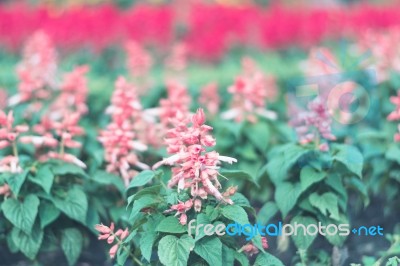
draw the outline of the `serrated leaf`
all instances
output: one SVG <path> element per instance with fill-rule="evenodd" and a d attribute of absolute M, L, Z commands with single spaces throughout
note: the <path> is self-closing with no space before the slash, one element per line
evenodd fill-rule
<path fill-rule="evenodd" d="M 266 164 L 266 170 L 271 179 L 272 182 L 276 185 L 282 182 L 287 179 L 287 174 L 290 169 L 295 165 L 300 158 L 310 152 L 310 151 L 300 146 L 293 144 L 288 144 L 277 148 L 270 153 L 268 157 L 273 158 Z"/>
<path fill-rule="evenodd" d="M 123 195 L 125 192 L 125 188 L 126 190 L 124 183 L 121 178 L 117 176 L 107 172 L 103 171 L 97 171 L 91 178 L 94 182 L 105 185 L 111 185 L 118 189 L 118 191 Z"/>
<path fill-rule="evenodd" d="M 152 180 L 156 175 L 160 175 L 161 174 L 160 172 L 156 172 L 149 170 L 144 170 L 141 172 L 133 178 L 129 185 L 128 189 L 143 186 Z"/>
<path fill-rule="evenodd" d="M 69 229 L 64 229 L 61 234 L 61 247 L 67 259 L 68 263 L 70 266 L 75 265 L 81 253 L 83 245 L 83 239 L 82 235 L 78 229 L 72 228 L 67 228 Z"/>
<path fill-rule="evenodd" d="M 29 235 L 35 222 L 36 217 L 38 213 L 38 209 L 40 202 L 38 198 L 34 195 L 28 195 L 22 203 L 16 199 L 12 198 L 7 199 L 2 205 L 3 214 L 14 226 L 20 229 L 24 232 Z"/>
<path fill-rule="evenodd" d="M 247 224 L 249 223 L 248 216 L 245 210 L 241 207 L 237 205 L 227 205 L 222 208 L 221 213 L 222 215 L 230 220 L 231 220 L 243 225 L 243 224 Z"/>
<path fill-rule="evenodd" d="M 29 170 L 26 170 L 21 173 L 17 174 L 13 174 L 9 176 L 6 180 L 6 181 L 14 195 L 18 196 L 23 184 L 24 184 L 25 181 L 27 176 L 28 176 Z"/>
<path fill-rule="evenodd" d="M 330 192 L 328 192 L 321 195 L 319 195 L 316 193 L 311 194 L 310 197 L 310 201 L 311 205 L 315 207 L 319 210 L 320 210 L 323 215 L 327 216 L 329 210 L 330 216 L 330 217 L 336 220 L 340 219 L 339 218 L 338 197 L 334 194 Z"/>
<path fill-rule="evenodd" d="M 240 265 L 244 266 L 248 266 L 249 264 L 249 260 L 245 254 L 244 253 L 240 253 L 236 252 L 234 254 L 235 260 L 237 260 L 240 264 Z"/>
<path fill-rule="evenodd" d="M 356 175 L 361 178 L 362 176 L 363 161 L 363 157 L 359 150 L 358 149 L 354 147 L 349 145 L 338 144 L 334 146 L 338 151 L 334 156 L 335 160 L 340 162 L 344 165 L 345 165 L 348 170 Z"/>
<path fill-rule="evenodd" d="M 267 266 L 265 265 L 272 266 L 284 266 L 284 265 L 279 259 L 272 255 L 268 253 L 260 253 L 257 257 L 254 266 Z"/>
<path fill-rule="evenodd" d="M 327 173 L 323 172 L 317 170 L 312 167 L 308 166 L 304 166 L 306 167 L 303 167 L 300 173 L 300 181 L 301 187 L 303 192 L 315 183 L 319 182 L 325 178 L 326 174 Z"/>
<path fill-rule="evenodd" d="M 268 124 L 260 122 L 256 123 L 252 123 L 247 126 L 246 129 L 245 133 L 250 141 L 253 145 L 255 147 L 264 153 L 267 149 L 269 144 L 270 136 L 270 130 Z"/>
<path fill-rule="evenodd" d="M 248 173 L 244 171 L 238 170 L 228 170 L 222 169 L 220 172 L 221 175 L 229 179 L 233 179 L 240 180 L 240 181 L 245 180 L 249 181 L 254 184 L 258 187 L 259 186 L 257 182 L 253 177 L 253 176 Z"/>
<path fill-rule="evenodd" d="M 222 260 L 224 264 L 224 266 L 233 266 L 234 264 L 235 257 L 234 256 L 235 251 L 234 250 L 230 248 L 225 245 L 222 245 Z"/>
<path fill-rule="evenodd" d="M 143 257 L 149 262 L 150 262 L 153 246 L 155 241 L 157 237 L 156 233 L 152 232 L 147 232 L 143 234 L 142 235 L 140 241 L 140 249 Z"/>
<path fill-rule="evenodd" d="M 51 167 L 52 171 L 55 176 L 60 175 L 60 176 L 69 175 L 76 176 L 74 177 L 88 178 L 88 176 L 83 169 L 74 164 L 62 162 L 62 164 L 54 165 Z"/>
<path fill-rule="evenodd" d="M 177 217 L 173 216 L 169 216 L 161 220 L 161 221 L 158 226 L 156 230 L 156 231 L 168 233 L 182 233 L 187 231 L 185 227 L 186 226 L 181 225 Z"/>
<path fill-rule="evenodd" d="M 220 240 L 216 237 L 207 237 L 202 239 L 197 242 L 194 248 L 194 252 L 204 259 L 204 260 L 208 262 L 209 265 L 218 266 L 222 266 L 222 260 L 221 256 L 222 252 L 222 244 Z"/>
<path fill-rule="evenodd" d="M 34 260 L 41 246 L 43 239 L 43 231 L 39 228 L 35 229 L 37 230 L 32 230 L 31 234 L 26 234 L 24 231 L 20 230 L 16 227 L 14 227 L 11 232 L 11 234 L 12 240 L 17 248 L 27 257 L 32 260 Z"/>
<path fill-rule="evenodd" d="M 87 212 L 88 204 L 87 198 L 85 193 L 81 190 L 77 188 L 72 188 L 74 189 L 69 190 L 65 198 L 54 198 L 52 199 L 55 206 L 62 212 L 72 219 L 85 224 Z"/>
<path fill-rule="evenodd" d="M 300 184 L 298 183 L 293 184 L 288 182 L 283 182 L 276 187 L 275 196 L 275 200 L 281 212 L 283 217 L 286 217 L 287 215 L 293 208 L 295 206 L 300 195 L 302 190 Z"/>
<path fill-rule="evenodd" d="M 43 200 L 40 205 L 39 208 L 39 215 L 41 228 L 43 229 L 49 224 L 55 220 L 60 215 L 60 211 L 52 203 L 48 202 L 45 200 Z"/>
<path fill-rule="evenodd" d="M 276 204 L 276 203 L 272 202 L 266 202 L 263 206 L 259 211 L 257 215 L 257 223 L 264 225 L 268 223 L 271 218 L 278 212 L 278 208 Z"/>
<path fill-rule="evenodd" d="M 171 235 L 167 235 L 160 240 L 158 247 L 158 254 L 160 261 L 163 265 L 170 266 L 186 266 L 188 261 L 190 251 L 194 248 L 194 239 L 187 235 L 184 235 L 179 238 L 175 236 Z"/>
<path fill-rule="evenodd" d="M 49 195 L 53 184 L 54 179 L 54 175 L 49 166 L 45 165 L 45 166 L 40 167 L 36 174 L 30 178 L 30 181 L 37 184 L 42 187 L 44 191 Z"/>
<path fill-rule="evenodd" d="M 297 248 L 303 250 L 307 250 L 309 247 L 313 242 L 317 236 L 317 234 L 313 235 L 310 235 L 306 232 L 305 233 L 303 229 L 300 225 L 297 228 L 297 234 L 291 236 L 293 241 Z M 306 226 L 306 230 L 307 232 L 307 226 L 311 224 L 317 225 L 317 221 L 314 218 L 306 216 L 295 216 L 291 221 L 293 228 L 296 228 L 295 223 Z"/>
<path fill-rule="evenodd" d="M 129 219 L 133 219 L 143 208 L 157 205 L 160 201 L 157 195 L 147 194 L 133 202 L 133 205 Z"/>

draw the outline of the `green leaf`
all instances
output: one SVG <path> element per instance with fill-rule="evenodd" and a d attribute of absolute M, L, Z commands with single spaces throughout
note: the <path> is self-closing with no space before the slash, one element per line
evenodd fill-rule
<path fill-rule="evenodd" d="M 235 261 L 236 259 L 240 264 L 240 265 L 244 266 L 248 266 L 249 265 L 249 261 L 247 257 L 244 253 L 240 253 L 236 252 L 234 254 Z"/>
<path fill-rule="evenodd" d="M 49 195 L 53 184 L 54 179 L 54 175 L 49 166 L 45 165 L 45 166 L 40 167 L 38 171 L 34 177 L 33 175 L 30 179 L 32 182 L 37 184 L 42 187 L 44 191 Z"/>
<path fill-rule="evenodd" d="M 169 216 L 165 218 L 164 218 L 159 224 L 156 230 L 156 231 L 168 233 L 182 233 L 187 231 L 185 227 L 186 226 L 181 225 L 179 222 L 178 218 L 174 216 Z"/>
<path fill-rule="evenodd" d="M 222 210 L 221 214 L 228 219 L 234 221 L 243 225 L 243 224 L 247 224 L 249 223 L 248 216 L 245 210 L 241 207 L 237 205 L 227 205 L 222 208 Z"/>
<path fill-rule="evenodd" d="M 266 166 L 266 170 L 271 179 L 272 182 L 276 185 L 282 182 L 287 179 L 287 174 L 289 170 L 293 167 L 301 157 L 309 153 L 310 151 L 303 147 L 299 146 L 295 144 L 287 144 L 274 149 L 269 155 L 268 157 L 273 159 L 268 162 Z"/>
<path fill-rule="evenodd" d="M 118 191 L 122 194 L 124 194 L 126 189 L 124 183 L 121 178 L 117 176 L 107 172 L 103 171 L 98 171 L 90 178 L 95 182 L 104 185 L 111 185 L 118 189 Z"/>
<path fill-rule="evenodd" d="M 275 200 L 278 206 L 278 207 L 282 213 L 283 217 L 286 217 L 287 215 L 293 208 L 295 206 L 300 195 L 302 190 L 300 184 L 298 183 L 293 184 L 288 182 L 283 182 L 276 187 L 275 196 Z"/>
<path fill-rule="evenodd" d="M 56 220 L 60 214 L 60 211 L 51 203 L 43 199 L 39 207 L 39 215 L 41 228 L 43 229 L 49 224 Z"/>
<path fill-rule="evenodd" d="M 128 197 L 128 206 L 135 200 L 136 200 L 146 195 L 148 196 L 149 195 L 153 197 L 159 195 L 160 193 L 161 195 L 160 190 L 162 187 L 162 185 L 157 185 L 149 187 L 148 187 L 141 189 L 136 193 Z"/>
<path fill-rule="evenodd" d="M 391 145 L 388 150 L 387 150 L 385 155 L 386 159 L 397 162 L 399 165 L 400 163 L 400 147 L 399 149 L 398 145 Z"/>
<path fill-rule="evenodd" d="M 246 128 L 245 133 L 247 137 L 253 145 L 255 147 L 264 153 L 267 149 L 269 144 L 270 136 L 270 130 L 268 124 L 260 122 L 256 123 L 249 123 Z"/>
<path fill-rule="evenodd" d="M 268 253 L 260 253 L 257 257 L 254 266 L 267 266 L 265 265 L 272 266 L 284 266 L 284 265 L 279 259 L 272 255 Z"/>
<path fill-rule="evenodd" d="M 313 184 L 319 182 L 325 178 L 326 174 L 325 172 L 321 172 L 309 166 L 306 166 L 302 168 L 300 174 L 300 181 L 301 187 L 303 192 L 307 189 Z"/>
<path fill-rule="evenodd" d="M 331 224 L 349 224 L 349 222 L 346 216 L 345 215 L 341 215 L 339 216 L 339 220 L 334 220 L 325 216 L 319 215 L 317 217 L 321 224 L 326 227 Z M 329 242 L 330 243 L 335 246 L 341 247 L 345 241 L 347 239 L 348 235 L 342 235 L 338 234 L 330 235 L 332 234 L 326 234 L 325 237 Z M 351 229 L 350 227 L 349 230 Z"/>
<path fill-rule="evenodd" d="M 264 225 L 268 223 L 271 218 L 277 213 L 278 209 L 277 205 L 274 202 L 270 201 L 271 202 L 266 202 L 262 208 L 259 211 L 257 215 L 257 223 Z"/>
<path fill-rule="evenodd" d="M 143 257 L 149 262 L 150 262 L 153 246 L 155 241 L 157 237 L 156 233 L 152 232 L 145 232 L 147 233 L 143 233 L 140 239 L 140 249 Z"/>
<path fill-rule="evenodd" d="M 345 165 L 348 170 L 356 175 L 361 178 L 362 176 L 363 161 L 363 157 L 359 150 L 355 147 L 348 145 L 338 144 L 333 147 L 339 151 L 335 154 L 334 158 L 335 160 L 340 162 L 344 165 Z"/>
<path fill-rule="evenodd" d="M 60 176 L 69 175 L 76 176 L 74 177 L 88 178 L 88 176 L 83 169 L 78 166 L 74 164 L 62 162 L 62 163 L 57 165 L 53 165 L 51 168 L 55 176 L 60 175 Z"/>
<path fill-rule="evenodd" d="M 18 249 L 27 257 L 32 260 L 34 260 L 41 246 L 43 239 L 43 231 L 39 228 L 32 230 L 32 234 L 26 234 L 24 231 L 20 230 L 16 227 L 14 227 L 11 232 L 11 234 L 12 240 Z"/>
<path fill-rule="evenodd" d="M 56 207 L 70 218 L 79 222 L 85 225 L 88 206 L 88 203 L 86 195 L 83 191 L 77 188 L 72 188 L 74 189 L 69 190 L 66 197 L 62 199 L 60 198 L 53 198 L 53 202 Z"/>
<path fill-rule="evenodd" d="M 340 219 L 339 218 L 338 197 L 334 194 L 330 192 L 328 192 L 321 195 L 319 195 L 316 193 L 311 194 L 310 197 L 310 201 L 311 205 L 319 209 L 324 216 L 328 216 L 327 215 L 328 210 L 330 214 L 330 217 L 336 220 Z"/>
<path fill-rule="evenodd" d="M 137 187 L 143 186 L 153 179 L 155 176 L 163 174 L 160 172 L 156 172 L 149 170 L 144 170 L 141 172 L 133 178 L 128 188 L 129 189 Z"/>
<path fill-rule="evenodd" d="M 23 184 L 24 184 L 25 181 L 27 176 L 28 176 L 29 171 L 28 169 L 18 174 L 13 174 L 9 176 L 6 180 L 6 181 L 14 195 L 18 196 Z"/>
<path fill-rule="evenodd" d="M 148 194 L 138 199 L 133 202 L 133 205 L 129 219 L 133 219 L 142 209 L 147 207 L 154 206 L 160 203 L 160 200 L 157 195 Z"/>
<path fill-rule="evenodd" d="M 251 207 L 251 206 L 247 198 L 242 194 L 238 192 L 237 191 L 234 195 L 230 196 L 230 198 L 234 203 L 234 205 L 238 205 L 244 207 Z"/>
<path fill-rule="evenodd" d="M 207 215 L 203 213 L 199 213 L 196 218 L 196 224 L 197 228 L 200 224 L 204 225 L 212 223 L 211 222 L 211 221 Z M 193 235 L 195 235 L 195 241 L 197 241 L 204 237 L 205 235 L 205 231 L 199 228 L 199 234 L 196 233 L 196 228 L 193 228 L 193 231 L 189 232 Z M 188 225 L 190 222 L 189 220 Z"/>
<path fill-rule="evenodd" d="M 16 199 L 10 198 L 5 201 L 2 205 L 2 209 L 5 217 L 16 227 L 20 229 L 24 232 L 29 235 L 35 222 L 36 217 L 38 213 L 38 209 L 40 202 L 36 196 L 32 195 L 28 195 L 22 203 Z"/>
<path fill-rule="evenodd" d="M 230 248 L 225 245 L 222 245 L 222 260 L 224 264 L 224 266 L 233 266 L 234 264 L 235 257 L 234 256 L 235 251 L 234 250 Z"/>
<path fill-rule="evenodd" d="M 197 242 L 194 248 L 194 252 L 204 259 L 209 265 L 218 266 L 222 266 L 222 260 L 221 256 L 222 252 L 222 244 L 220 240 L 216 237 L 206 237 Z"/>
<path fill-rule="evenodd" d="M 78 229 L 74 228 L 63 229 L 61 236 L 61 247 L 67 259 L 69 265 L 75 265 L 81 253 L 83 245 L 83 239 L 82 235 Z"/>
<path fill-rule="evenodd" d="M 117 265 L 122 266 L 124 266 L 126 264 L 126 260 L 127 260 L 129 256 L 129 252 L 125 249 L 121 248 L 119 248 L 117 252 Z"/>
<path fill-rule="evenodd" d="M 258 187 L 259 186 L 257 182 L 249 173 L 239 170 L 228 170 L 222 169 L 220 172 L 221 175 L 224 176 L 229 179 L 233 179 L 240 180 L 240 181 L 245 180 L 249 181 L 254 184 Z"/>
<path fill-rule="evenodd" d="M 185 234 L 179 238 L 172 235 L 168 235 L 162 238 L 159 243 L 158 248 L 158 255 L 161 263 L 167 266 L 186 266 L 188 261 L 190 251 L 194 248 L 194 240 L 189 236 Z"/>
<path fill-rule="evenodd" d="M 300 226 L 297 227 L 297 234 L 291 236 L 295 245 L 296 245 L 297 249 L 307 250 L 312 243 L 315 239 L 317 235 L 318 234 L 312 235 L 310 235 L 306 232 L 307 228 L 308 225 L 312 224 L 317 225 L 317 221 L 314 218 L 306 216 L 295 216 L 291 221 L 293 228 L 296 228 L 295 225 L 296 222 L 299 225 L 304 225 L 306 228 L 306 230 L 305 230 Z"/>

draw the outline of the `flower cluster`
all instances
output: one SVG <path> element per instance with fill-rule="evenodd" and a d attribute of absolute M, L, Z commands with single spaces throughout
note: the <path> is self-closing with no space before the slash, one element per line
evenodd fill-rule
<path fill-rule="evenodd" d="M 161 124 L 168 128 L 170 125 L 172 119 L 176 119 L 178 113 L 183 116 L 187 116 L 189 113 L 189 107 L 191 102 L 191 98 L 187 91 L 186 87 L 177 82 L 171 81 L 167 83 L 167 88 L 168 98 L 160 100 L 159 115 Z"/>
<path fill-rule="evenodd" d="M 19 164 L 19 160 L 17 146 L 17 140 L 20 134 L 28 131 L 29 127 L 26 125 L 20 125 L 14 126 L 14 121 L 13 112 L 11 111 L 7 114 L 0 110 L 0 150 L 8 147 L 12 147 L 12 155 L 7 156 L 3 157 L 0 161 L 0 172 L 5 172 L 18 173 L 22 171 L 22 169 Z M 7 187 L 3 187 L 3 192 L 5 193 Z"/>
<path fill-rule="evenodd" d="M 114 233 L 115 227 L 113 222 L 109 227 L 102 224 L 99 224 L 95 225 L 95 228 L 100 234 L 98 238 L 100 240 L 107 240 L 108 244 L 112 245 L 112 246 L 109 251 L 110 258 L 114 258 L 122 242 L 129 234 L 129 232 L 127 228 L 125 230 L 119 229 L 115 232 Z"/>
<path fill-rule="evenodd" d="M 218 93 L 218 87 L 217 83 L 213 82 L 212 82 L 204 86 L 201 90 L 201 94 L 198 101 L 201 105 L 205 107 L 209 114 L 214 115 L 218 114 L 220 103 L 220 97 Z"/>
<path fill-rule="evenodd" d="M 277 92 L 276 83 L 274 77 L 265 74 L 257 68 L 254 62 L 248 58 L 243 58 L 242 63 L 243 73 L 237 77 L 233 85 L 228 88 L 228 92 L 233 95 L 233 97 L 230 109 L 222 114 L 223 119 L 233 119 L 238 122 L 245 120 L 247 120 L 253 123 L 257 122 L 257 115 L 273 120 L 276 119 L 276 113 L 266 109 L 265 105 L 267 100 L 273 100 L 276 96 Z"/>
<path fill-rule="evenodd" d="M 23 57 L 17 68 L 17 74 L 19 81 L 18 94 L 13 97 L 9 100 L 10 105 L 14 105 L 22 102 L 39 100 L 44 99 L 48 99 L 51 95 L 50 88 L 54 88 L 56 84 L 57 60 L 57 54 L 52 42 L 48 35 L 42 31 L 38 31 L 33 34 L 26 44 L 23 51 Z"/>
<path fill-rule="evenodd" d="M 290 125 L 294 127 L 299 138 L 300 144 L 304 145 L 309 143 L 314 142 L 319 150 L 324 151 L 328 151 L 330 146 L 325 142 L 321 144 L 321 139 L 329 140 L 331 141 L 336 140 L 336 137 L 332 134 L 331 130 L 331 126 L 332 120 L 325 103 L 320 99 L 322 98 L 317 97 L 307 105 L 308 109 L 307 111 L 296 112 L 296 114 L 293 114 L 293 118 L 290 122 Z"/>
<path fill-rule="evenodd" d="M 136 140 L 135 127 L 135 123 L 140 120 L 142 108 L 134 87 L 127 82 L 125 78 L 119 77 L 115 84 L 115 90 L 111 99 L 111 103 L 106 112 L 111 115 L 111 121 L 107 128 L 100 133 L 99 140 L 102 144 L 105 150 L 105 159 L 107 163 L 107 171 L 121 175 L 126 185 L 128 185 L 130 180 L 137 174 L 136 170 L 131 169 L 131 165 L 141 169 L 148 169 L 148 166 L 140 161 L 135 151 L 143 151 L 147 149 L 147 146 Z"/>
<path fill-rule="evenodd" d="M 138 43 L 134 41 L 130 41 L 126 43 L 125 48 L 127 55 L 127 67 L 133 77 L 142 77 L 146 76 L 151 68 L 153 63 L 153 60 L 150 54 Z"/>
<path fill-rule="evenodd" d="M 230 204 L 233 204 L 232 200 L 224 196 L 220 191 L 221 185 L 218 179 L 219 172 L 218 172 L 220 161 L 231 163 L 236 162 L 236 159 L 220 155 L 214 151 L 207 152 L 205 149 L 216 146 L 216 140 L 208 133 L 212 130 L 211 126 L 205 125 L 205 117 L 203 109 L 199 109 L 192 117 L 190 121 L 184 118 L 178 118 L 173 121 L 175 127 L 169 130 L 166 138 L 167 148 L 167 152 L 173 155 L 152 166 L 157 169 L 160 165 L 169 165 L 174 166 L 172 169 L 172 177 L 168 183 L 168 187 L 177 187 L 178 191 L 190 188 L 192 199 L 182 204 L 174 205 L 171 209 L 182 215 L 180 221 L 183 225 L 187 222 L 184 213 L 194 205 L 197 212 L 201 211 L 202 199 L 206 199 L 210 195 L 214 196 L 218 201 Z M 187 125 L 191 122 L 191 126 Z"/>
<path fill-rule="evenodd" d="M 400 120 L 400 91 L 398 91 L 398 94 L 399 95 L 390 97 L 390 101 L 396 106 L 394 111 L 393 111 L 388 115 L 387 120 L 390 121 L 396 121 Z M 394 141 L 396 142 L 400 142 L 400 126 L 399 124 L 398 129 L 399 132 L 394 135 Z"/>
<path fill-rule="evenodd" d="M 37 134 L 34 136 L 28 136 L 21 138 L 21 142 L 33 144 L 36 148 L 36 155 L 40 160 L 57 159 L 78 165 L 79 167 L 86 168 L 86 166 L 78 157 L 71 153 L 66 151 L 66 149 L 75 149 L 81 147 L 81 143 L 75 140 L 74 138 L 84 135 L 84 129 L 79 124 L 82 115 L 87 112 L 86 98 L 88 92 L 86 74 L 89 69 L 87 66 L 78 66 L 71 72 L 64 75 L 60 88 L 60 92 L 56 98 L 52 101 L 48 110 L 42 117 L 40 123 L 33 127 L 33 132 Z"/>

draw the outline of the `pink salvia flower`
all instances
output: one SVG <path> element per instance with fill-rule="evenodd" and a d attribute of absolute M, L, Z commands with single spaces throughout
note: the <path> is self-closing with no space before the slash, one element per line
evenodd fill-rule
<path fill-rule="evenodd" d="M 138 159 L 137 153 L 146 150 L 147 146 L 137 140 L 137 125 L 142 122 L 142 108 L 137 95 L 133 86 L 128 83 L 122 76 L 116 82 L 114 92 L 111 101 L 111 105 L 107 108 L 107 113 L 111 115 L 112 120 L 105 130 L 101 131 L 98 139 L 102 144 L 105 150 L 105 159 L 107 163 L 107 171 L 113 173 L 120 175 L 123 179 L 126 186 L 128 186 L 129 182 L 138 172 L 131 167 L 133 166 L 141 170 L 150 168 Z"/>
<path fill-rule="evenodd" d="M 319 143 L 323 139 L 330 141 L 336 140 L 336 137 L 332 134 L 331 129 L 332 118 L 328 111 L 325 103 L 318 97 L 311 101 L 308 105 L 308 110 L 294 113 L 292 117 L 293 117 L 289 124 L 294 127 L 299 138 L 300 144 L 304 145 L 313 142 L 316 144 L 318 149 L 322 151 L 329 151 L 329 146 L 325 143 Z"/>
<path fill-rule="evenodd" d="M 242 60 L 243 68 L 243 73 L 237 77 L 233 85 L 228 88 L 228 92 L 233 95 L 233 97 L 230 109 L 222 113 L 222 118 L 227 119 L 233 119 L 237 122 L 240 122 L 244 120 L 254 123 L 257 121 L 257 116 L 261 116 L 265 118 L 273 120 L 276 119 L 276 113 L 267 109 L 266 108 L 266 102 L 272 100 L 276 97 L 277 91 L 275 79 L 271 76 L 266 75 L 255 67 L 255 63 L 248 58 Z"/>
<path fill-rule="evenodd" d="M 193 197 L 190 201 L 173 205 L 170 210 L 176 210 L 178 214 L 183 214 L 193 207 L 193 199 L 195 204 L 195 210 L 200 212 L 201 204 L 198 200 L 205 199 L 210 195 L 214 196 L 217 200 L 229 204 L 233 204 L 232 200 L 222 195 L 220 191 L 221 185 L 218 180 L 218 174 L 219 165 L 222 161 L 230 163 L 236 162 L 236 159 L 220 155 L 214 151 L 206 152 L 207 148 L 215 146 L 216 140 L 208 133 L 212 130 L 211 126 L 205 125 L 205 117 L 203 109 L 198 109 L 196 113 L 192 116 L 191 121 L 184 119 L 176 119 L 171 122 L 175 124 L 175 128 L 169 130 L 166 138 L 167 150 L 172 156 L 165 159 L 153 166 L 154 169 L 162 165 L 168 165 L 173 166 L 172 171 L 172 177 L 168 183 L 168 188 L 177 187 L 178 191 L 188 189 Z M 185 221 L 185 216 L 181 219 L 181 223 Z"/>
<path fill-rule="evenodd" d="M 57 61 L 57 54 L 53 44 L 48 35 L 42 31 L 36 31 L 26 43 L 23 52 L 23 57 L 17 68 L 17 73 L 19 80 L 18 94 L 16 96 L 9 98 L 9 104 L 14 105 L 21 102 L 40 100 L 49 98 L 51 94 L 48 88 L 54 88 L 56 83 Z"/>
<path fill-rule="evenodd" d="M 149 71 L 152 66 L 153 62 L 151 55 L 138 43 L 134 41 L 130 41 L 125 44 L 125 48 L 127 55 L 127 67 L 133 77 L 143 77 L 148 74 Z"/>
<path fill-rule="evenodd" d="M 202 88 L 200 97 L 199 98 L 199 104 L 203 106 L 208 112 L 208 113 L 212 115 L 216 115 L 218 113 L 219 109 L 220 101 L 220 97 L 218 93 L 218 87 L 217 83 L 213 82 L 208 84 Z"/>

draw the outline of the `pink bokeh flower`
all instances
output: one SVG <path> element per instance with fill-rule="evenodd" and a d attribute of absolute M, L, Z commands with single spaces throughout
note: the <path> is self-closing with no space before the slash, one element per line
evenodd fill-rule
<path fill-rule="evenodd" d="M 203 109 L 198 109 L 196 113 L 192 116 L 190 120 L 186 118 L 177 118 L 171 122 L 176 126 L 169 130 L 165 141 L 167 145 L 167 151 L 171 156 L 162 160 L 153 166 L 154 169 L 162 165 L 168 165 L 172 166 L 172 176 L 168 183 L 168 188 L 177 187 L 178 192 L 182 190 L 189 189 L 197 211 L 201 211 L 201 205 L 198 200 L 206 199 L 210 195 L 214 197 L 219 201 L 229 204 L 233 204 L 232 200 L 220 193 L 221 185 L 218 179 L 219 174 L 218 170 L 221 162 L 226 162 L 232 164 L 237 159 L 220 155 L 214 151 L 207 151 L 207 149 L 216 146 L 216 141 L 209 132 L 213 129 L 205 123 L 205 115 Z M 177 204 L 176 208 L 184 206 Z M 189 210 L 193 205 L 192 200 L 191 202 Z M 185 212 L 188 210 L 184 208 Z"/>
<path fill-rule="evenodd" d="M 253 123 L 257 122 L 257 116 L 261 116 L 268 119 L 274 120 L 277 116 L 275 112 L 266 109 L 266 103 L 275 99 L 277 92 L 276 82 L 273 76 L 267 75 L 257 68 L 255 62 L 248 58 L 244 58 L 242 61 L 242 72 L 236 79 L 233 85 L 228 88 L 228 92 L 232 94 L 233 96 L 230 109 L 222 113 L 222 119 L 234 119 L 237 123 L 246 120 Z"/>
<path fill-rule="evenodd" d="M 143 77 L 147 75 L 151 68 L 153 63 L 153 60 L 151 56 L 138 42 L 132 41 L 128 41 L 125 45 L 125 50 L 127 54 L 127 67 L 130 73 L 133 77 Z"/>
<path fill-rule="evenodd" d="M 201 106 L 203 106 L 208 113 L 212 115 L 216 115 L 218 113 L 220 104 L 220 97 L 218 93 L 218 86 L 216 82 L 211 82 L 205 86 L 201 89 L 201 93 L 198 101 Z"/>
<path fill-rule="evenodd" d="M 242 247 L 241 250 L 242 251 L 247 255 L 250 256 L 250 257 L 259 253 L 259 249 L 253 244 L 255 243 L 248 243 Z M 263 237 L 261 238 L 262 242 L 262 246 L 264 249 L 268 249 L 269 247 L 266 237 Z"/>
<path fill-rule="evenodd" d="M 40 100 L 49 98 L 51 94 L 51 90 L 56 86 L 57 60 L 57 53 L 51 40 L 47 34 L 43 31 L 40 30 L 36 32 L 29 38 L 24 47 L 22 60 L 17 67 L 17 74 L 19 81 L 18 94 L 9 99 L 9 104 L 14 105 L 22 102 Z"/>

